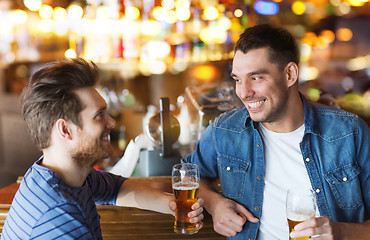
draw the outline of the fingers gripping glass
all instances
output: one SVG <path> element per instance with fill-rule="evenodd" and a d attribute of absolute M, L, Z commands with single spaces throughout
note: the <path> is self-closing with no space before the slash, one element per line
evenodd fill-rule
<path fill-rule="evenodd" d="M 315 218 L 316 206 L 316 199 L 315 192 L 310 189 L 298 188 L 293 188 L 288 190 L 286 198 L 286 210 L 289 228 L 289 233 L 293 231 L 295 226 L 300 223 L 310 219 Z M 294 238 L 293 240 L 303 240 L 311 238 L 309 237 L 302 237 L 298 238 Z M 291 239 L 293 238 L 288 238 Z"/>
<path fill-rule="evenodd" d="M 187 213 L 192 212 L 191 207 L 197 200 L 197 197 L 200 183 L 199 170 L 197 164 L 185 163 L 173 165 L 172 174 L 172 185 L 174 196 L 176 200 L 177 208 L 175 218 L 174 226 L 174 230 L 176 233 L 187 234 L 194 234 L 198 232 L 198 230 L 195 223 L 191 223 Z"/>

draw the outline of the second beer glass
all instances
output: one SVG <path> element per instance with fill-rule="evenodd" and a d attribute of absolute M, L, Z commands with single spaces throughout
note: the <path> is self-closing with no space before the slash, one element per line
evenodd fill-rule
<path fill-rule="evenodd" d="M 197 200 L 197 197 L 200 183 L 200 179 L 198 166 L 196 164 L 186 163 L 181 163 L 173 166 L 172 173 L 172 186 L 177 206 L 174 225 L 174 230 L 176 233 L 187 234 L 194 234 L 198 232 L 198 230 L 196 227 L 196 223 L 191 223 L 187 213 L 192 212 L 191 207 Z"/>
<path fill-rule="evenodd" d="M 298 188 L 293 188 L 288 190 L 286 200 L 286 209 L 288 221 L 289 229 L 289 233 L 294 231 L 294 227 L 298 224 L 311 218 L 315 218 L 316 206 L 316 198 L 315 193 L 312 189 Z M 294 240 L 303 240 L 311 238 L 309 237 L 302 237 L 298 238 L 288 238 Z"/>

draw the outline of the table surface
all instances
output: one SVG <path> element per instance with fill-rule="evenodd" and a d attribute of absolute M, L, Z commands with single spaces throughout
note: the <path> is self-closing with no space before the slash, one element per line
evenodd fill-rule
<path fill-rule="evenodd" d="M 105 240 L 127 239 L 128 240 L 145 240 L 146 238 L 151 240 L 180 239 L 191 239 L 195 240 L 199 239 L 210 240 L 227 239 L 213 231 L 212 217 L 205 212 L 204 226 L 197 234 L 191 235 L 184 235 L 173 233 L 173 225 L 174 217 L 171 215 L 158 213 L 150 211 L 134 208 L 103 205 L 98 205 L 97 209 L 100 216 L 100 220 L 103 238 Z M 2 228 L 13 198 L 19 186 L 19 181 L 0 190 L 0 233 L 1 235 Z M 172 192 L 170 181 L 170 177 L 152 177 L 142 178 L 134 178 L 139 181 L 146 182 L 153 187 L 154 187 L 166 192 Z"/>

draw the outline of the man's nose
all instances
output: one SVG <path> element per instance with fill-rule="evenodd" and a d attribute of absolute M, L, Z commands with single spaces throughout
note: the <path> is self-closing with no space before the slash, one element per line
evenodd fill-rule
<path fill-rule="evenodd" d="M 109 129 L 111 129 L 115 127 L 116 123 L 116 122 L 108 113 L 106 118 L 107 118 L 106 128 L 107 127 Z"/>
<path fill-rule="evenodd" d="M 246 81 L 242 81 L 241 83 L 236 86 L 236 90 L 237 94 L 241 100 L 246 99 L 248 99 L 254 95 L 254 90 L 253 92 L 252 84 L 250 82 Z"/>

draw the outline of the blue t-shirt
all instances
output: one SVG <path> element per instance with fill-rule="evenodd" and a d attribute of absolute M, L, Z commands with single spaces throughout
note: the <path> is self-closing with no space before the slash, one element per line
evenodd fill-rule
<path fill-rule="evenodd" d="M 108 173 L 94 170 L 90 173 L 82 187 L 71 187 L 64 182 L 59 175 L 47 168 L 40 165 L 42 159 L 38 159 L 26 173 L 14 198 L 2 231 L 1 240 L 30 239 L 102 239 L 99 217 L 95 204 L 108 204 L 115 205 L 117 196 L 120 188 L 125 178 Z"/>

